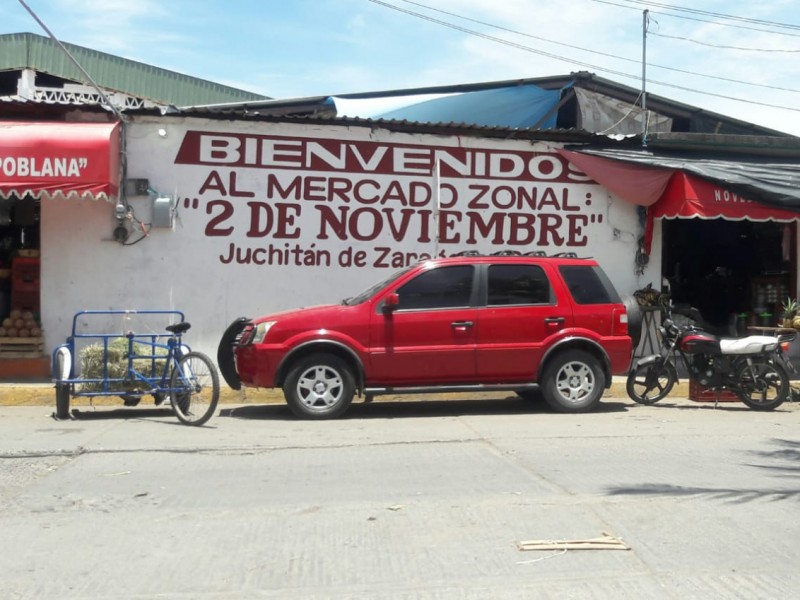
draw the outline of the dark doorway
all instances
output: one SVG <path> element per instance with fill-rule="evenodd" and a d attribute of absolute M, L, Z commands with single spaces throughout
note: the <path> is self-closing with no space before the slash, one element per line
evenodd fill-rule
<path fill-rule="evenodd" d="M 40 201 L 30 196 L 19 197 L 13 196 L 9 198 L 0 198 L 0 321 L 5 322 L 13 309 L 35 313 L 35 318 L 39 320 L 39 258 L 40 236 Z M 0 344 L 7 337 L 14 337 L 20 327 L 12 327 L 10 331 L 4 325 L 0 330 Z"/>
<path fill-rule="evenodd" d="M 737 315 L 753 324 L 760 317 L 769 314 L 770 326 L 777 323 L 782 302 L 793 293 L 795 282 L 793 278 L 795 225 L 785 223 L 692 219 L 664 220 L 663 227 L 663 272 L 669 281 L 674 303 L 688 304 L 699 309 L 707 327 L 721 334 L 735 334 Z"/>

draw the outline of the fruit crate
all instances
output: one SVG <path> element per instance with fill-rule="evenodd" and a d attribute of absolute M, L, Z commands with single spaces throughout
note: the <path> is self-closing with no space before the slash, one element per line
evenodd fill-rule
<path fill-rule="evenodd" d="M 693 380 L 690 380 L 689 391 L 689 399 L 698 402 L 717 402 L 717 391 L 708 388 L 699 384 Z M 741 402 L 741 398 L 733 392 L 724 388 L 719 394 L 719 402 Z"/>
<path fill-rule="evenodd" d="M 40 265 L 39 258 L 26 258 L 18 257 L 13 260 L 12 267 L 12 289 L 20 291 L 38 291 L 40 286 Z"/>
<path fill-rule="evenodd" d="M 16 310 L 25 311 L 29 311 L 35 314 L 40 314 L 40 294 L 38 289 L 33 291 L 17 290 L 12 288 L 11 297 L 11 308 Z"/>
<path fill-rule="evenodd" d="M 2 337 L 0 340 L 0 359 L 11 358 L 38 358 L 44 355 L 44 337 Z"/>

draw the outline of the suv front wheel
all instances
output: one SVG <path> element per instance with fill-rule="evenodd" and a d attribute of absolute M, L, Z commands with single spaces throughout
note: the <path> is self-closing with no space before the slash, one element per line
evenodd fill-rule
<path fill-rule="evenodd" d="M 599 360 L 589 353 L 582 350 L 568 350 L 557 355 L 548 365 L 544 371 L 541 386 L 544 398 L 551 407 L 559 412 L 570 413 L 588 412 L 598 404 L 602 396 L 605 386 L 605 376 Z"/>
<path fill-rule="evenodd" d="M 283 390 L 288 406 L 296 416 L 308 419 L 327 419 L 339 417 L 346 411 L 353 399 L 355 388 L 353 373 L 345 361 L 335 355 L 320 353 L 301 358 L 290 370 L 284 383 Z"/>

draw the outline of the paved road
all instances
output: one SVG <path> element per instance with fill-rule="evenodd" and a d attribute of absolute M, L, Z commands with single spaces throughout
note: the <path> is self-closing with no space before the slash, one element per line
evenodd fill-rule
<path fill-rule="evenodd" d="M 283 405 L 225 405 L 206 428 L 185 427 L 161 409 L 82 408 L 69 423 L 51 420 L 48 407 L 1 407 L 0 417 L 0 598 L 71 599 L 372 598 L 478 599 L 507 598 L 796 598 L 800 587 L 800 529 L 797 516 L 800 497 L 800 404 L 788 404 L 769 414 L 752 411 L 739 404 L 711 405 L 678 400 L 653 407 L 636 406 L 625 400 L 606 399 L 601 411 L 586 415 L 560 415 L 515 399 L 469 401 L 385 402 L 354 406 L 347 419 L 329 422 L 297 421 Z M 631 550 L 519 551 L 517 543 L 524 540 L 578 540 L 600 536 L 604 531 L 623 540 Z"/>

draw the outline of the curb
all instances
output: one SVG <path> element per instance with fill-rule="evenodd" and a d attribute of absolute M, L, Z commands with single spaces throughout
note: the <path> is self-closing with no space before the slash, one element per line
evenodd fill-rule
<path fill-rule="evenodd" d="M 55 389 L 53 383 L 16 383 L 0 384 L 0 407 L 13 406 L 42 406 L 55 407 Z M 281 390 L 247 390 L 243 393 L 223 386 L 220 392 L 219 404 L 272 404 L 285 402 Z M 119 396 L 83 397 L 72 398 L 70 402 L 71 406 L 118 406 L 122 404 Z M 149 396 L 143 396 L 142 406 L 146 406 L 151 403 Z"/>
<path fill-rule="evenodd" d="M 0 407 L 9 406 L 55 406 L 55 397 L 54 384 L 50 382 L 34 382 L 32 383 L 14 383 L 0 384 Z M 220 395 L 220 404 L 284 404 L 283 392 L 279 389 L 267 389 L 235 391 L 223 385 Z M 71 405 L 78 406 L 116 406 L 120 404 L 120 399 L 115 396 L 102 396 L 93 398 L 80 397 L 71 399 Z M 605 391 L 603 398 L 622 398 L 627 399 L 627 393 L 625 387 L 625 377 L 615 377 L 611 387 Z M 670 394 L 671 398 L 689 398 L 689 386 L 688 381 L 679 381 L 675 386 Z M 148 396 L 143 399 L 144 405 L 148 404 Z M 409 397 L 403 395 L 393 397 L 398 398 Z"/>

